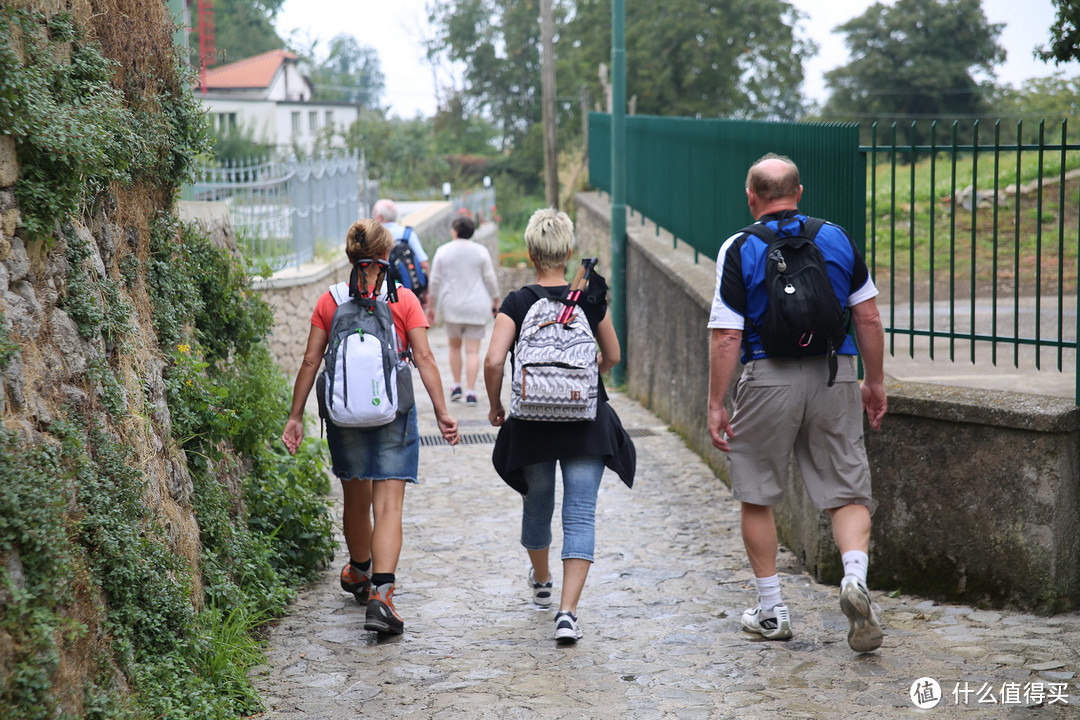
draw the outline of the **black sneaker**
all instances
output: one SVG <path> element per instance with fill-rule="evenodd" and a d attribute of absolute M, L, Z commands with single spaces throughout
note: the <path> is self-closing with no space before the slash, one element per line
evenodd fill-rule
<path fill-rule="evenodd" d="M 476 394 L 472 393 L 468 393 L 466 396 L 466 404 L 470 407 L 474 407 L 478 405 L 478 399 Z"/>
<path fill-rule="evenodd" d="M 451 389 L 450 396 L 450 400 L 453 402 L 461 401 L 463 394 L 462 390 L 460 386 L 456 386 Z"/>
<path fill-rule="evenodd" d="M 358 603 L 363 604 L 367 604 L 370 595 L 371 587 L 371 575 L 370 568 L 368 572 L 363 572 L 354 567 L 351 563 L 348 563 L 341 569 L 340 580 L 341 587 L 344 591 L 352 594 Z"/>
<path fill-rule="evenodd" d="M 373 589 L 367 605 L 365 624 L 365 629 L 382 633 L 399 634 L 403 632 L 404 622 L 392 604 L 392 598 L 395 588 L 394 583 L 388 583 Z"/>

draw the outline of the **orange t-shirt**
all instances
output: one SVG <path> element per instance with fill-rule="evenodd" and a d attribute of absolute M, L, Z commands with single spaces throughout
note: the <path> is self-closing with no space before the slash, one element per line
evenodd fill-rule
<path fill-rule="evenodd" d="M 420 327 L 426 328 L 430 326 L 420 301 L 410 289 L 397 287 L 398 302 L 389 304 L 398 338 L 400 352 L 404 352 L 410 349 L 406 333 L 413 328 Z M 322 329 L 329 334 L 333 317 L 337 304 L 332 294 L 328 290 L 318 300 L 311 319 L 311 324 Z"/>

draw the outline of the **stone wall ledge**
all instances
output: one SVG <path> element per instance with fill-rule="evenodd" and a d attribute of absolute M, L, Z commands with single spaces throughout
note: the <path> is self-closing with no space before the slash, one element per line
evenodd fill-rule
<path fill-rule="evenodd" d="M 889 404 L 885 422 L 892 416 L 901 414 L 985 426 L 1053 433 L 1075 432 L 1080 429 L 1080 409 L 1070 399 L 1017 392 L 972 389 L 954 386 L 908 382 L 886 378 L 886 391 Z"/>

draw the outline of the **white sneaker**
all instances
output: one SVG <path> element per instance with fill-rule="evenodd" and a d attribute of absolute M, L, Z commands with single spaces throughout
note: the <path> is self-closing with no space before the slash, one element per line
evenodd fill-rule
<path fill-rule="evenodd" d="M 559 641 L 575 642 L 584 635 L 577 620 L 576 616 L 567 611 L 559 611 L 555 617 L 556 628 L 555 631 L 555 639 Z"/>
<path fill-rule="evenodd" d="M 852 650 L 861 653 L 873 651 L 881 646 L 883 639 L 883 633 L 870 598 L 869 593 L 864 583 L 854 576 L 845 576 L 841 583 L 840 605 L 849 622 L 848 643 Z"/>
<path fill-rule="evenodd" d="M 553 580 L 549 576 L 549 580 L 544 583 L 539 583 L 535 581 L 534 572 L 531 568 L 529 572 L 528 580 L 533 592 L 533 602 L 540 607 L 547 607 L 551 605 L 552 601 L 552 594 Z"/>
<path fill-rule="evenodd" d="M 759 634 L 769 640 L 784 640 L 792 637 L 790 614 L 788 608 L 783 604 L 774 606 L 771 610 L 762 610 L 760 605 L 747 609 L 743 614 L 741 620 L 742 627 L 745 631 Z"/>

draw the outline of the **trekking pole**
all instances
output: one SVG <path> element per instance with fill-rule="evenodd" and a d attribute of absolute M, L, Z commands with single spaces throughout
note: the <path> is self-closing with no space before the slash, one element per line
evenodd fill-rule
<path fill-rule="evenodd" d="M 562 301 L 564 305 L 555 321 L 561 323 L 566 323 L 572 311 L 573 298 L 580 285 L 585 274 L 585 269 L 584 264 L 576 270 L 577 271 Z"/>
<path fill-rule="evenodd" d="M 564 323 L 569 322 L 572 312 L 572 308 L 580 298 L 581 294 L 588 283 L 589 278 L 593 269 L 598 262 L 598 258 L 594 257 L 583 258 L 581 266 L 576 274 L 574 284 L 571 285 L 567 298 L 568 304 L 560 314 L 557 321 Z"/>

